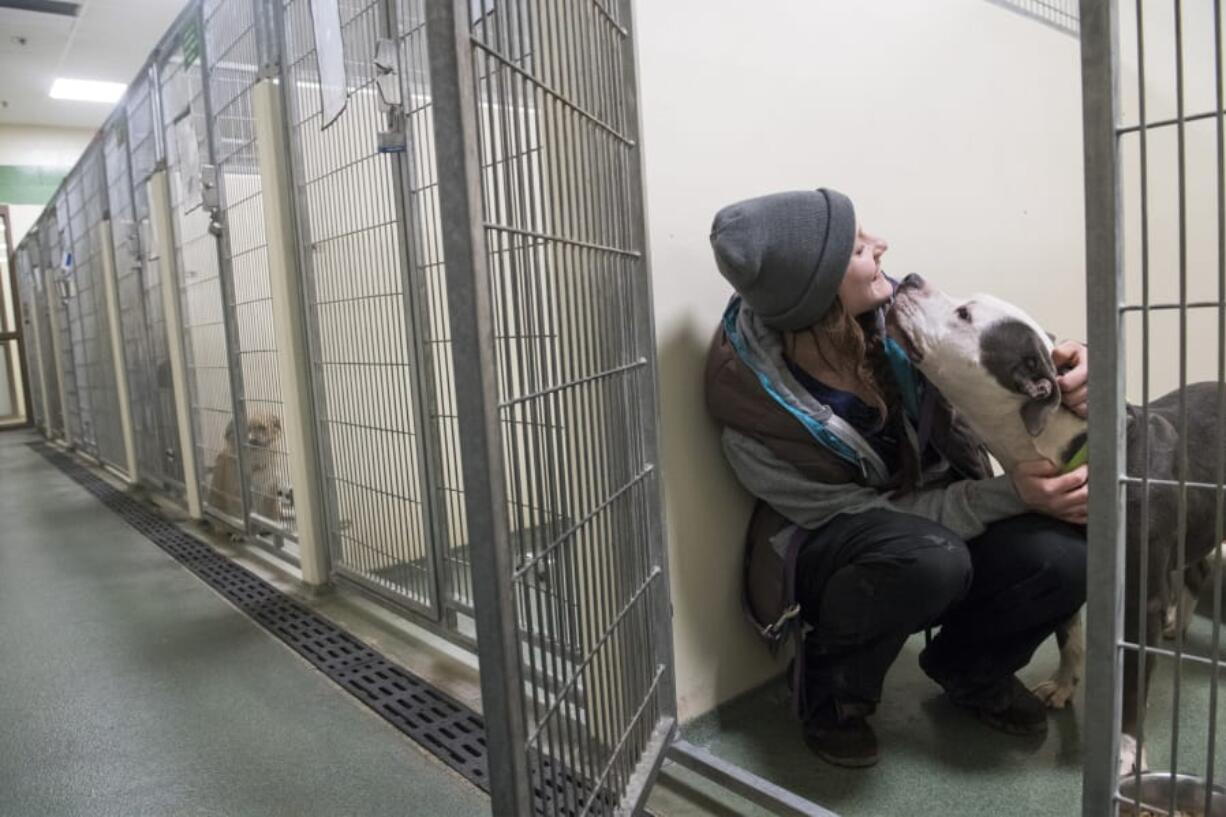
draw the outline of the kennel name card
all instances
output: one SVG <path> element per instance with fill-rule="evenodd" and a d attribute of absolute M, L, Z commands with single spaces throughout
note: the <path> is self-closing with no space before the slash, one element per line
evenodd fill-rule
<path fill-rule="evenodd" d="M 341 34 L 340 14 L 337 0 L 310 0 L 316 51 L 316 61 L 318 66 L 322 108 L 321 129 L 331 124 L 344 110 L 347 104 L 347 94 L 343 44 Z"/>

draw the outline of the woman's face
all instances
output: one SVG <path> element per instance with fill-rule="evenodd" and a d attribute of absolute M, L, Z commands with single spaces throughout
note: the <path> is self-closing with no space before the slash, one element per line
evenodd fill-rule
<path fill-rule="evenodd" d="M 892 295 L 892 285 L 881 272 L 880 259 L 889 247 L 884 239 L 867 233 L 859 224 L 857 234 L 850 263 L 838 290 L 838 296 L 845 309 L 853 316 L 858 316 L 873 310 L 889 301 Z"/>

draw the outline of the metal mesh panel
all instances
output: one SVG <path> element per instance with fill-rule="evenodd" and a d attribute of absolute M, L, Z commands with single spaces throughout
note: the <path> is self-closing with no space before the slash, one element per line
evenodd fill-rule
<path fill-rule="evenodd" d="M 140 412 L 144 426 L 155 430 L 156 438 L 142 443 L 142 476 L 148 480 L 160 480 L 162 490 L 173 498 L 183 500 L 183 469 L 163 302 L 161 260 L 139 243 L 142 237 L 150 234 L 148 179 L 155 169 L 158 158 L 158 138 L 154 95 L 151 91 L 152 84 L 147 73 L 142 73 L 132 84 L 125 100 L 127 119 L 127 146 L 132 186 L 132 219 L 137 230 L 138 250 L 141 254 L 138 280 L 145 324 L 145 352 L 148 369 L 141 382 L 141 405 L 133 405 L 134 418 Z"/>
<path fill-rule="evenodd" d="M 134 211 L 128 153 L 129 132 L 126 114 L 122 112 L 113 117 L 104 130 L 103 145 L 107 186 L 106 194 L 111 220 L 111 234 L 121 335 L 138 472 L 142 475 L 160 475 L 163 459 L 157 412 L 156 371 L 151 364 L 140 262 L 141 252 L 139 235 Z"/>
<path fill-rule="evenodd" d="M 109 311 L 107 307 L 104 256 L 112 251 L 103 239 L 102 223 L 107 211 L 107 191 L 102 143 L 96 140 L 82 157 L 82 198 L 86 248 L 88 270 L 80 270 L 90 278 L 93 299 L 94 333 L 88 354 L 98 374 L 90 380 L 95 392 L 90 400 L 94 410 L 99 455 L 101 460 L 123 471 L 127 471 L 127 465 L 122 426 Z M 80 252 L 80 240 L 74 232 L 74 240 Z"/>
<path fill-rule="evenodd" d="M 65 399 L 70 407 L 68 419 L 68 438 L 71 444 L 91 450 L 93 446 L 92 417 L 90 406 L 89 372 L 86 363 L 81 314 L 79 288 L 74 263 L 75 255 L 68 192 L 72 185 L 72 174 L 56 198 L 56 224 L 57 228 L 56 267 L 61 288 L 60 338 L 63 361 Z"/>
<path fill-rule="evenodd" d="M 38 295 L 33 276 L 35 268 L 31 260 L 28 242 L 24 242 L 17 247 L 15 254 L 18 290 L 17 295 L 20 305 L 26 367 L 29 374 L 30 416 L 36 426 L 45 430 L 47 423 L 46 412 L 39 383 L 40 371 L 40 359 L 37 348 L 38 338 L 35 329 L 35 313 Z"/>
<path fill-rule="evenodd" d="M 1079 19 L 1078 0 L 990 0 L 988 1 L 1037 20 L 1072 35 L 1077 35 L 1079 31 Z"/>
<path fill-rule="evenodd" d="M 379 152 L 378 133 L 390 127 L 375 90 L 373 61 L 376 42 L 390 29 L 381 0 L 340 4 L 349 94 L 347 110 L 325 130 L 320 129 L 321 114 L 318 73 L 309 4 L 304 0 L 291 0 L 284 5 L 284 51 L 290 131 L 295 153 L 295 183 L 303 236 L 318 417 L 330 513 L 329 536 L 335 565 L 348 574 L 392 593 L 403 605 L 437 613 L 436 584 L 423 467 L 425 437 L 414 408 L 422 403 L 413 299 L 397 190 L 399 171 L 396 154 Z"/>
<path fill-rule="evenodd" d="M 229 276 L 229 304 L 237 332 L 231 337 L 241 385 L 240 406 L 247 431 L 239 442 L 244 447 L 248 511 L 293 535 L 295 529 L 287 443 L 281 424 L 283 413 L 263 211 L 263 184 L 258 172 L 252 92 L 260 76 L 256 0 L 218 0 L 205 4 L 204 35 L 213 146 L 227 234 L 221 244 L 224 261 L 221 274 Z"/>
<path fill-rule="evenodd" d="M 400 60 L 409 150 L 405 157 L 409 170 L 406 187 L 409 204 L 408 222 L 412 231 L 415 278 L 424 294 L 422 330 L 426 341 L 426 356 L 433 396 L 428 406 L 430 423 L 440 447 L 433 488 L 440 521 L 438 535 L 442 544 L 441 565 L 447 604 L 465 612 L 473 609 L 472 579 L 464 501 L 464 490 L 459 425 L 455 399 L 454 364 L 448 314 L 444 259 L 438 201 L 439 185 L 434 149 L 433 107 L 422 0 L 398 0 Z"/>
<path fill-rule="evenodd" d="M 101 375 L 91 364 L 91 353 L 97 337 L 92 280 L 87 259 L 82 272 L 81 258 L 89 255 L 85 219 L 80 165 L 68 175 L 61 213 L 67 263 L 66 272 L 70 282 L 68 306 L 72 338 L 72 347 L 81 417 L 79 446 L 88 453 L 97 456 L 96 426 L 93 403 L 95 396 L 94 380 Z"/>
<path fill-rule="evenodd" d="M 190 156 L 209 157 L 198 20 L 191 18 L 186 21 L 175 48 L 167 56 L 159 69 L 162 121 L 178 269 L 189 402 L 203 503 L 206 508 L 242 526 L 245 514 L 237 441 L 242 429 L 236 430 L 226 323 L 217 240 L 210 231 L 211 215 L 201 204 L 197 176 L 191 167 Z"/>
<path fill-rule="evenodd" d="M 66 395 L 61 394 L 60 381 L 64 357 L 62 353 L 57 354 L 62 337 L 58 324 L 53 325 L 53 310 L 57 320 L 62 320 L 62 303 L 54 283 L 57 276 L 51 272 L 58 269 L 58 255 L 55 248 L 58 244 L 58 231 L 56 227 L 54 211 L 50 206 L 40 220 L 38 228 L 38 250 L 41 267 L 38 278 L 41 295 L 39 305 L 41 309 L 40 331 L 43 343 L 45 373 L 48 389 L 50 428 L 53 438 L 67 439 L 68 406 Z"/>
<path fill-rule="evenodd" d="M 75 301 L 79 316 L 80 338 L 73 337 L 80 349 L 79 385 L 86 389 L 88 397 L 83 399 L 82 442 L 86 451 L 117 468 L 126 468 L 119 411 L 103 276 L 104 272 L 102 253 L 110 250 L 102 246 L 100 228 L 105 204 L 100 147 L 96 142 L 87 149 L 68 181 L 67 199 L 72 247 L 72 272 L 76 289 Z"/>
<path fill-rule="evenodd" d="M 656 753 L 673 704 L 665 699 L 670 669 L 659 657 L 656 605 L 666 592 L 658 529 L 658 488 L 653 457 L 654 414 L 651 322 L 636 176 L 639 170 L 628 30 L 618 9 L 603 4 L 502 0 L 470 4 L 487 259 L 494 314 L 500 427 L 505 461 L 506 509 L 515 554 L 514 587 L 520 632 L 534 684 L 524 748 L 534 760 L 536 787 L 547 792 L 546 813 L 606 813 L 622 798 L 634 803 L 647 778 L 635 772 Z M 586 782 L 575 790 L 566 786 L 567 770 Z"/>

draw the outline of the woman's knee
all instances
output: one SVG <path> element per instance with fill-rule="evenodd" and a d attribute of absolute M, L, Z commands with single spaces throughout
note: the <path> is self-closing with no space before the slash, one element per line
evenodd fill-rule
<path fill-rule="evenodd" d="M 955 537 L 924 534 L 922 543 L 914 552 L 914 560 L 907 568 L 907 582 L 913 590 L 911 595 L 916 609 L 923 612 L 923 623 L 936 618 L 946 609 L 955 604 L 966 595 L 973 581 L 973 571 L 971 555 L 965 543 Z"/>
<path fill-rule="evenodd" d="M 1073 612 L 1085 602 L 1087 575 L 1087 549 L 1084 529 L 1038 514 L 1018 519 L 1008 541 L 1000 542 L 1011 550 L 1010 558 L 1015 560 L 1014 572 L 1019 576 L 1030 574 L 1036 578 L 1035 585 L 1043 588 L 1047 603 L 1053 608 Z M 988 541 L 984 546 L 991 548 L 994 543 Z"/>
<path fill-rule="evenodd" d="M 915 526 L 904 539 L 885 552 L 872 554 L 858 563 L 857 567 L 869 576 L 876 574 L 889 593 L 882 602 L 894 606 L 904 626 L 918 628 L 938 618 L 940 614 L 963 598 L 971 586 L 973 575 L 972 560 L 967 546 L 961 539 L 941 526 L 917 520 Z"/>

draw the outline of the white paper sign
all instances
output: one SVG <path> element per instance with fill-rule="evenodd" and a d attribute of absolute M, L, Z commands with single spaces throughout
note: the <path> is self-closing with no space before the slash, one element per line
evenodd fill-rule
<path fill-rule="evenodd" d="M 347 90 L 340 16 L 337 0 L 310 0 L 320 86 L 322 108 L 321 129 L 326 128 L 344 111 L 347 103 Z"/>
<path fill-rule="evenodd" d="M 189 212 L 201 204 L 200 185 L 200 158 L 197 137 L 192 124 L 192 118 L 189 114 L 175 123 L 176 146 L 178 151 L 178 169 L 182 194 L 181 204 L 184 212 Z"/>
<path fill-rule="evenodd" d="M 184 72 L 180 70 L 173 74 L 163 87 L 162 92 L 162 102 L 168 114 L 167 118 L 173 122 L 190 113 L 190 104 L 191 96 L 187 78 Z"/>

